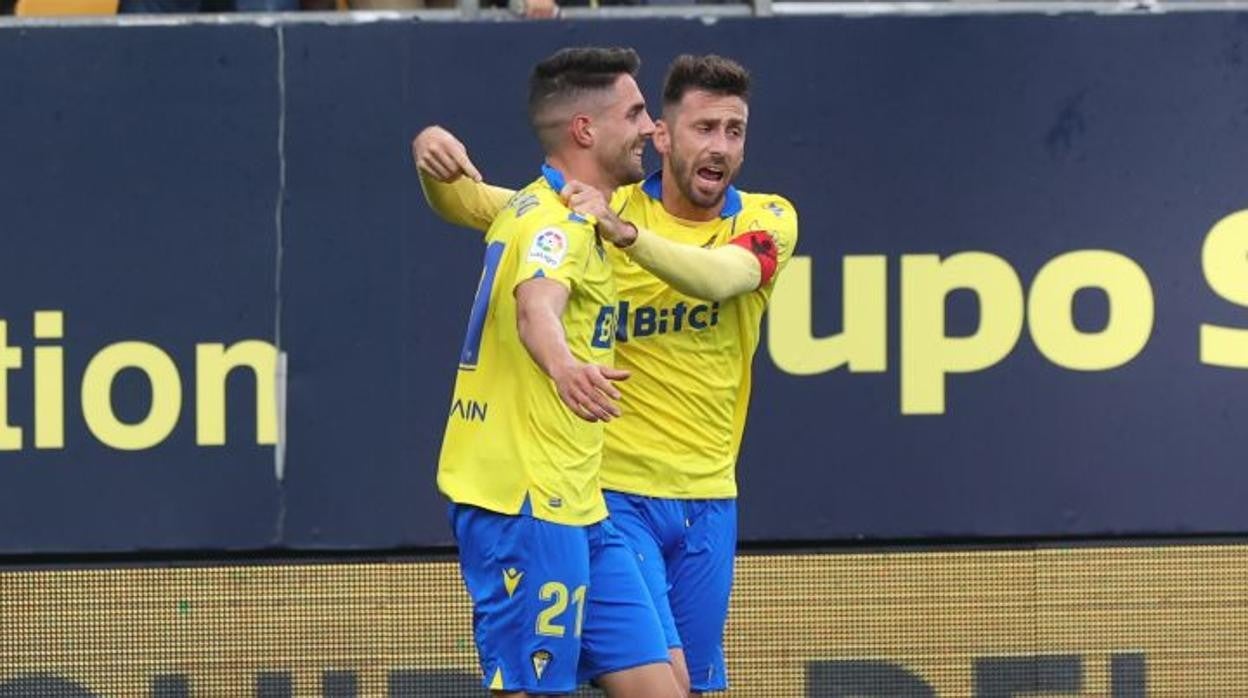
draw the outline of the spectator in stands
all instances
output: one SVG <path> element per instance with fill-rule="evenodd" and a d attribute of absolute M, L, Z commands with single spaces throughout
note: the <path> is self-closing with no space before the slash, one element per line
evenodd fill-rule
<path fill-rule="evenodd" d="M 610 6 L 662 6 L 704 4 L 736 4 L 744 0 L 481 0 L 482 6 L 487 6 L 509 8 L 517 14 L 530 18 L 543 18 L 558 17 L 560 7 L 587 7 L 594 8 Z"/>
<path fill-rule="evenodd" d="M 350 10 L 408 10 L 454 8 L 458 7 L 458 0 L 348 0 L 347 4 Z M 480 0 L 480 6 L 510 9 L 519 15 L 534 19 L 558 17 L 559 3 L 555 0 Z"/>
<path fill-rule="evenodd" d="M 554 18 L 559 17 L 560 4 L 555 0 L 510 0 L 510 2 L 499 6 L 507 7 L 517 14 L 531 19 Z"/>
<path fill-rule="evenodd" d="M 267 12 L 309 10 L 336 10 L 335 0 L 121 0 L 118 11 L 123 14 L 142 13 L 187 13 L 210 12 Z"/>

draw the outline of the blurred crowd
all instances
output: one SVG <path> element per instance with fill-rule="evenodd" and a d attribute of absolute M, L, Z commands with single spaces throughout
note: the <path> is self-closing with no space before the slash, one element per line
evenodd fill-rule
<path fill-rule="evenodd" d="M 167 13 L 283 12 L 306 11 L 447 9 L 457 7 L 460 0 L 0 0 L 0 14 L 38 15 L 78 15 Z M 516 14 L 532 18 L 558 17 L 560 7 L 590 7 L 616 5 L 722 4 L 748 1 L 744 0 L 479 0 L 479 6 L 511 9 Z"/>

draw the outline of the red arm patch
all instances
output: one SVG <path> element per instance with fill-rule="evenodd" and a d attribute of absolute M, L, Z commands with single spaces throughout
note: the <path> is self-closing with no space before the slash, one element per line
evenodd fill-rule
<path fill-rule="evenodd" d="M 760 288 L 768 283 L 776 271 L 778 260 L 778 252 L 777 247 L 772 237 L 768 232 L 759 230 L 745 233 L 731 240 L 729 244 L 737 245 L 747 250 L 758 259 L 760 266 Z"/>

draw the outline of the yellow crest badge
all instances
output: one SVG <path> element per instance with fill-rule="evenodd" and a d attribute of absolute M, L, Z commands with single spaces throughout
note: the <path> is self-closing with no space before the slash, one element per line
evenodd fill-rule
<path fill-rule="evenodd" d="M 545 650 L 538 650 L 532 654 L 531 659 L 535 674 L 538 680 L 541 680 L 546 669 L 554 657 L 551 653 Z"/>
<path fill-rule="evenodd" d="M 505 588 L 509 598 L 513 596 L 516 589 L 522 578 L 524 573 L 513 568 L 508 568 L 503 571 L 503 580 Z"/>

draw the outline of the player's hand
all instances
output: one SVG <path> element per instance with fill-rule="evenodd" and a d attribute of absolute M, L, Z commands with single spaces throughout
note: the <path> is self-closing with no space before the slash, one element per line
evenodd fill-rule
<path fill-rule="evenodd" d="M 605 197 L 599 190 L 576 180 L 570 180 L 561 191 L 561 195 L 569 209 L 582 216 L 592 217 L 597 231 L 605 240 L 619 247 L 628 247 L 637 236 L 637 229 L 632 225 L 624 221 L 611 210 Z"/>
<path fill-rule="evenodd" d="M 621 395 L 612 382 L 628 379 L 629 371 L 598 365 L 575 362 L 551 375 L 560 397 L 577 416 L 589 422 L 609 421 L 622 413 L 614 401 L 620 399 Z"/>
<path fill-rule="evenodd" d="M 481 175 L 468 156 L 465 146 L 447 130 L 435 125 L 424 128 L 412 141 L 412 152 L 414 163 L 419 170 L 444 183 L 449 183 L 465 175 L 477 182 L 483 181 Z"/>
<path fill-rule="evenodd" d="M 568 208 L 579 215 L 592 217 L 596 219 L 611 213 L 605 197 L 598 189 L 582 182 L 573 179 L 568 181 L 560 192 L 561 197 Z"/>

